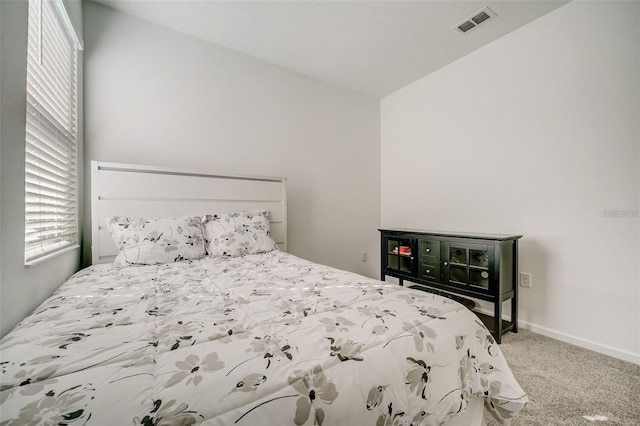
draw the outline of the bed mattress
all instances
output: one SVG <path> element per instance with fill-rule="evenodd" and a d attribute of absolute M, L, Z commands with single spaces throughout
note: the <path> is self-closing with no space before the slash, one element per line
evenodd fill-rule
<path fill-rule="evenodd" d="M 313 263 L 280 251 L 232 258 L 211 258 L 152 266 L 129 266 L 95 265 L 77 273 L 0 342 L 0 423 L 4 425 L 23 424 L 168 425 L 255 425 L 314 424 L 337 425 L 439 425 L 465 413 L 471 400 L 482 398 L 486 409 L 504 424 L 524 407 L 528 399 L 513 376 L 499 348 L 488 331 L 471 311 L 452 300 Z"/>

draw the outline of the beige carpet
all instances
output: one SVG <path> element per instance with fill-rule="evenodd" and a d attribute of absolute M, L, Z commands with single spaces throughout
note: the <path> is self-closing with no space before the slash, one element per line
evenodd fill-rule
<path fill-rule="evenodd" d="M 504 335 L 500 346 L 517 380 L 528 395 L 530 401 L 518 417 L 512 421 L 512 426 L 585 425 L 603 426 L 610 425 L 640 425 L 640 366 L 581 348 L 527 331 L 522 329 L 519 333 L 508 333 Z M 605 416 L 609 419 L 605 421 L 588 421 L 583 416 Z M 487 426 L 493 426 L 499 424 L 487 416 Z"/>

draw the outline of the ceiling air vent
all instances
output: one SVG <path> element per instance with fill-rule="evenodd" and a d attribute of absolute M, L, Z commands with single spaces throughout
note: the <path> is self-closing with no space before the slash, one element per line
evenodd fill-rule
<path fill-rule="evenodd" d="M 496 14 L 488 8 L 486 7 L 478 11 L 457 25 L 456 24 L 456 28 L 460 33 L 465 33 L 469 31 L 484 22 L 492 18 L 496 18 Z"/>

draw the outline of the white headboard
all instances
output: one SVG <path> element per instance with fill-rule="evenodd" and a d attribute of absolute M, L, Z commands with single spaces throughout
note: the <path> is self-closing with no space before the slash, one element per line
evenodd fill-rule
<path fill-rule="evenodd" d="M 267 210 L 271 212 L 271 234 L 282 251 L 287 251 L 286 190 L 286 178 L 278 177 L 243 176 L 210 174 L 169 168 L 91 161 L 91 194 L 92 264 L 112 262 L 119 251 L 106 228 L 107 218 L 116 216 L 157 217 L 192 216 L 239 211 L 249 212 Z"/>

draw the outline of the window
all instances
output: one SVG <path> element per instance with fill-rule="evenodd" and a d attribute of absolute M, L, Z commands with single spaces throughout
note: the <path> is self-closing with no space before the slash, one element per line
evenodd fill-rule
<path fill-rule="evenodd" d="M 78 247 L 78 172 L 77 51 L 81 46 L 60 0 L 29 0 L 27 66 L 26 154 L 25 171 L 25 264 L 30 265 L 46 259 L 52 254 Z"/>

